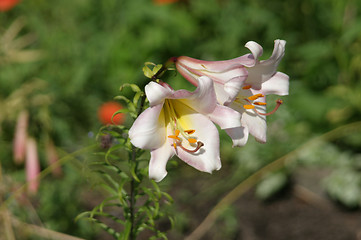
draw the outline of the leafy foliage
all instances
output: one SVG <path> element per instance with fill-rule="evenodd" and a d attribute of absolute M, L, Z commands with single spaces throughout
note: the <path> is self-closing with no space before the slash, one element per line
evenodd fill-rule
<path fill-rule="evenodd" d="M 158 220 L 167 217 L 167 210 L 166 206 L 171 204 L 173 200 L 167 193 L 163 192 L 153 180 L 148 180 L 147 161 L 144 155 L 144 150 L 135 148 L 130 142 L 128 136 L 129 129 L 122 125 L 109 125 L 101 128 L 98 137 L 106 151 L 98 154 L 103 156 L 103 160 L 99 161 L 95 161 L 90 164 L 92 170 L 98 173 L 103 180 L 99 187 L 107 191 L 107 197 L 91 211 L 85 212 L 79 215 L 78 218 L 86 218 L 98 225 L 115 238 L 120 240 L 135 239 L 142 231 L 149 230 L 155 233 L 151 239 L 167 239 L 165 233 L 159 230 L 156 224 Z M 134 92 L 134 96 L 132 100 L 122 95 L 115 98 L 121 100 L 125 103 L 126 108 L 115 113 L 127 112 L 134 119 L 138 116 L 145 106 L 145 96 L 138 86 L 133 84 L 123 84 L 120 89 L 122 90 L 128 87 Z M 122 228 L 111 226 L 122 225 Z M 105 220 L 111 220 L 111 223 Z"/>

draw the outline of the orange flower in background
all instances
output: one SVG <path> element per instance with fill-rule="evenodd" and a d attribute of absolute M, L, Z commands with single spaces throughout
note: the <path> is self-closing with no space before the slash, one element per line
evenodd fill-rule
<path fill-rule="evenodd" d="M 9 10 L 13 8 L 14 6 L 18 4 L 20 0 L 0 0 L 0 11 L 4 12 Z"/>
<path fill-rule="evenodd" d="M 173 3 L 178 1 L 180 0 L 153 0 L 154 3 L 160 5 Z"/>
<path fill-rule="evenodd" d="M 112 124 L 121 125 L 125 120 L 125 114 L 121 113 L 118 114 L 114 116 L 113 120 L 112 122 L 112 117 L 114 114 L 116 112 L 122 109 L 123 107 L 122 105 L 117 102 L 113 102 L 112 101 L 102 104 L 99 108 L 98 113 L 98 117 L 101 123 L 105 125 L 108 124 Z"/>

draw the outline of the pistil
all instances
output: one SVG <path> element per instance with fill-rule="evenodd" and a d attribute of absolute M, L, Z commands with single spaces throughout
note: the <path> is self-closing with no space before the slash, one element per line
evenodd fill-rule
<path fill-rule="evenodd" d="M 253 110 L 260 115 L 267 116 L 268 116 L 274 113 L 278 110 L 279 106 L 284 102 L 280 99 L 279 98 L 276 102 L 277 104 L 273 110 L 271 112 L 267 113 L 262 113 L 258 111 L 255 109 Z"/>

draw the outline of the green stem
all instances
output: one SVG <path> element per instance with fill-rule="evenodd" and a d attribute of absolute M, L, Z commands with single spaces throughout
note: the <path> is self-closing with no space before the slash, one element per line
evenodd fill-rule
<path fill-rule="evenodd" d="M 151 79 L 154 81 L 158 79 L 158 77 L 160 77 L 167 69 L 168 71 L 168 67 L 176 62 L 177 58 L 176 57 L 172 57 L 168 59 L 166 63 L 162 65 L 162 66 L 157 72 L 155 75 L 153 75 Z"/>
<path fill-rule="evenodd" d="M 130 216 L 131 226 L 129 239 L 134 240 L 136 239 L 135 224 L 135 198 L 137 185 L 136 181 L 133 176 L 132 179 L 130 183 L 130 198 L 129 202 L 130 206 Z M 158 70 L 156 74 L 153 75 L 151 79 L 154 81 L 158 79 L 164 72 L 168 70 L 168 68 L 170 65 L 175 63 L 176 59 L 175 57 L 172 57 Z M 136 165 L 135 166 L 134 172 L 137 176 L 138 164 L 136 160 L 137 154 L 138 149 L 134 146 L 132 146 L 132 151 L 130 161 L 130 165 L 134 163 Z M 143 95 L 140 100 L 140 102 L 137 113 L 137 117 L 140 115 L 143 110 L 146 97 L 147 96 Z"/>
<path fill-rule="evenodd" d="M 131 226 L 129 239 L 134 240 L 136 239 L 136 233 L 134 232 L 135 220 L 135 215 L 134 210 L 135 212 L 135 201 L 136 183 L 134 178 L 133 176 L 130 185 L 130 216 Z M 135 166 L 134 172 L 137 176 L 138 164 L 136 160 L 137 152 L 138 149 L 134 146 L 132 144 L 132 153 L 130 161 L 130 165 L 134 163 L 136 165 Z M 143 109 L 146 97 L 147 96 L 143 95 L 140 100 L 140 104 L 137 113 L 138 117 L 141 113 Z"/>

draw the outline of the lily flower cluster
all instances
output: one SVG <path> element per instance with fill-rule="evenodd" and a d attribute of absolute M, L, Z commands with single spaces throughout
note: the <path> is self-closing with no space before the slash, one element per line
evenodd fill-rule
<path fill-rule="evenodd" d="M 131 143 L 138 148 L 151 150 L 151 157 L 149 165 L 149 177 L 159 182 L 167 175 L 166 166 L 169 159 L 175 155 L 188 164 L 201 171 L 210 173 L 221 168 L 219 145 L 219 135 L 215 123 L 230 136 L 233 142 L 233 146 L 244 146 L 248 139 L 249 134 L 253 135 L 258 142 L 266 143 L 266 116 L 274 113 L 283 102 L 277 99 L 277 106 L 270 112 L 266 113 L 266 95 L 272 94 L 281 95 L 288 95 L 289 83 L 289 76 L 276 70 L 284 54 L 286 41 L 282 40 L 275 40 L 274 50 L 270 58 L 266 60 L 258 60 L 263 52 L 263 48 L 255 42 L 251 41 L 244 45 L 252 52 L 234 59 L 222 61 L 204 61 L 184 56 L 171 58 L 180 74 L 197 88 L 192 92 L 185 90 L 175 90 L 162 81 L 152 81 L 146 85 L 145 90 L 150 106 L 135 121 L 129 132 Z M 144 72 L 149 78 L 149 73 Z"/>

